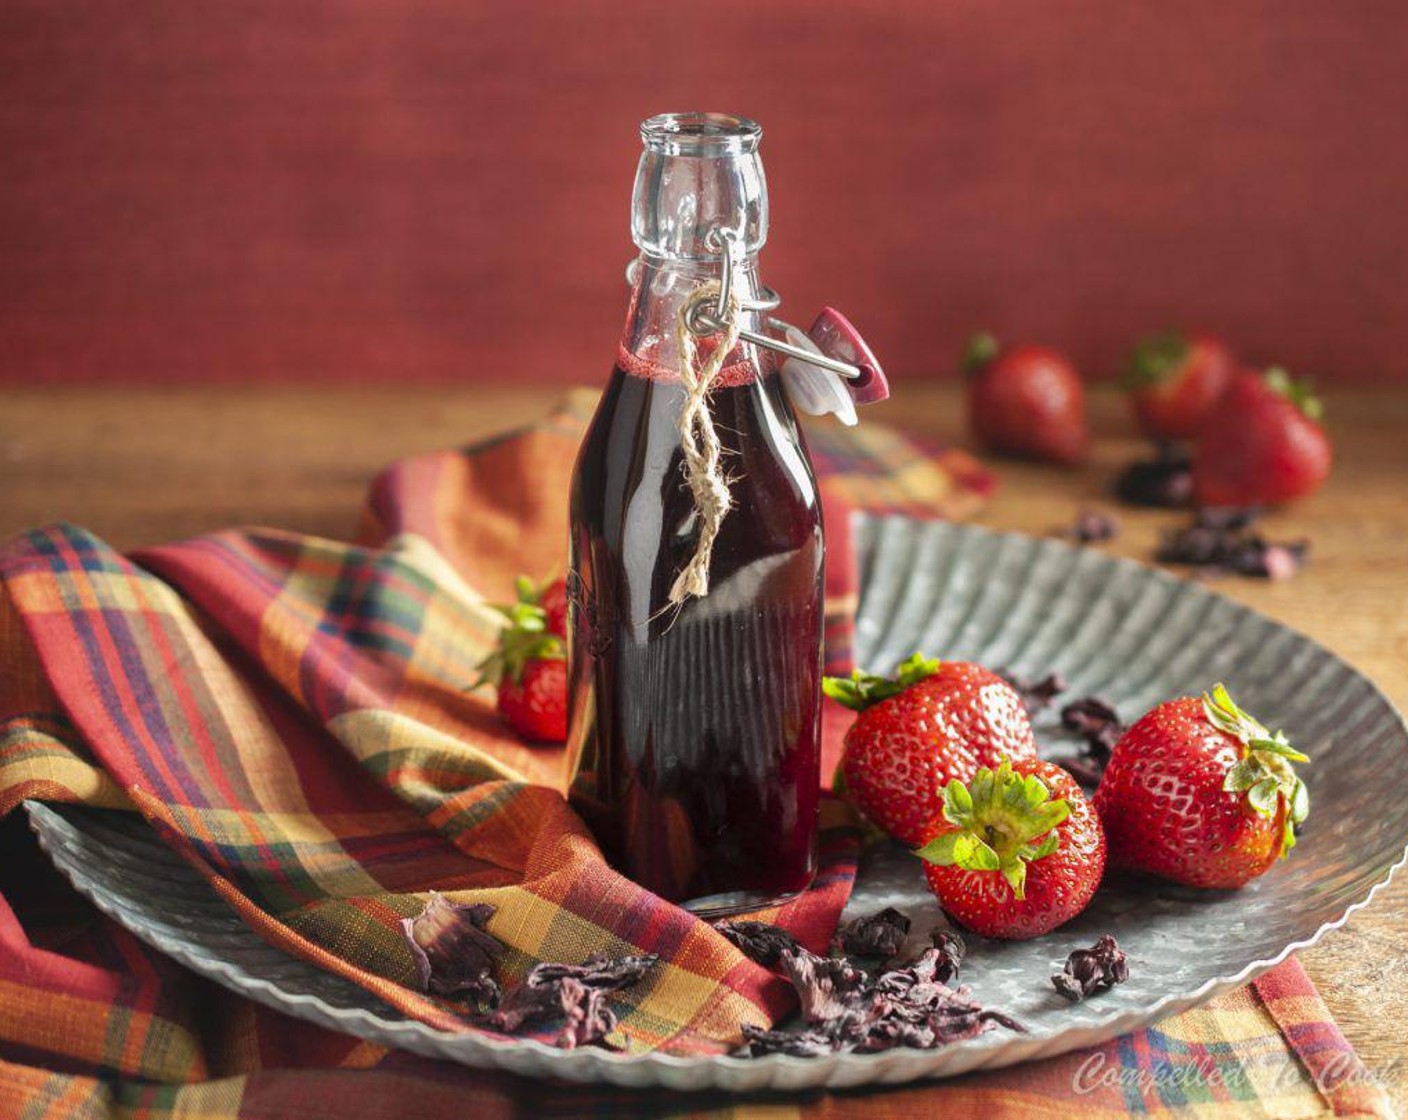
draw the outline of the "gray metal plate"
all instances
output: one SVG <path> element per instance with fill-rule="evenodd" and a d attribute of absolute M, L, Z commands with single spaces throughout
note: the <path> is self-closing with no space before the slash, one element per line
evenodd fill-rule
<path fill-rule="evenodd" d="M 1314 810 L 1293 857 L 1240 892 L 1198 892 L 1169 885 L 1110 879 L 1085 914 L 1049 936 L 1021 944 L 971 941 L 963 978 L 981 1002 L 1013 1014 L 1032 1030 L 1027 1036 L 998 1031 L 941 1049 L 803 1059 L 778 1055 L 756 1060 L 613 1054 L 595 1049 L 572 1051 L 437 1031 L 408 1020 L 356 987 L 265 944 L 143 823 L 125 814 L 27 804 L 31 822 L 45 849 L 80 892 L 136 935 L 205 976 L 295 1016 L 381 1043 L 467 1064 L 571 1080 L 680 1089 L 776 1090 L 902 1082 L 1009 1065 L 1107 1040 L 1239 986 L 1339 924 L 1386 882 L 1408 847 L 1408 802 L 1379 792 L 1408 786 L 1408 727 L 1376 686 L 1320 645 L 1206 588 L 1139 565 L 1054 541 L 933 522 L 858 516 L 854 524 L 863 582 L 857 629 L 858 662 L 885 670 L 915 650 L 1033 673 L 1061 670 L 1071 682 L 1071 696 L 1101 692 L 1130 720 L 1161 700 L 1226 681 L 1238 701 L 1313 756 L 1305 771 Z M 848 913 L 895 904 L 914 916 L 916 943 L 942 919 L 911 856 L 884 845 L 868 853 Z M 1048 984 L 1069 950 L 1112 931 L 1129 953 L 1132 979 L 1113 991 L 1072 1008 Z M 1044 747 L 1061 743 L 1055 715 L 1048 711 L 1036 723 Z"/>

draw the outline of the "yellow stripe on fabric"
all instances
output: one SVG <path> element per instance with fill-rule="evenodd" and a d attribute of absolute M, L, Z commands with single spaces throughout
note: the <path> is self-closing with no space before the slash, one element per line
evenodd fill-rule
<path fill-rule="evenodd" d="M 486 637 L 496 634 L 503 624 L 503 618 L 488 605 L 483 595 L 468 584 L 460 573 L 432 543 L 420 534 L 405 532 L 390 538 L 383 547 L 388 552 L 395 554 L 402 563 L 431 580 L 439 593 L 465 608 L 484 611 L 482 615 Z"/>
<path fill-rule="evenodd" d="M 153 1093 L 145 1087 L 137 1085 L 123 1085 L 119 1095 L 122 1120 L 276 1120 L 263 1112 L 243 1113 L 245 1095 L 249 1082 L 246 1076 L 233 1076 Z M 320 1116 L 316 1103 L 310 1101 L 307 1109 L 294 1114 L 298 1118 Z M 144 1096 L 152 1101 L 150 1107 L 141 1107 Z M 356 1120 L 355 1114 L 348 1114 L 345 1120 Z"/>
<path fill-rule="evenodd" d="M 358 1070 L 374 1068 L 390 1051 L 388 1047 L 361 1039 L 354 1044 L 338 1063 L 338 1068 Z"/>
<path fill-rule="evenodd" d="M 500 759 L 454 736 L 431 727 L 398 711 L 386 709 L 361 709 L 340 714 L 328 723 L 328 728 L 354 755 L 375 772 L 382 773 L 388 768 L 378 761 L 402 754 L 405 758 L 433 760 L 448 773 L 463 779 L 454 790 L 428 787 L 424 791 L 424 804 L 415 795 L 416 785 L 401 789 L 402 794 L 423 810 L 433 808 L 447 794 L 481 782 L 496 781 L 526 782 L 526 776 Z"/>
<path fill-rule="evenodd" d="M 101 808 L 133 810 L 134 806 L 112 779 L 104 772 L 72 756 L 49 751 L 16 753 L 14 757 L 6 758 L 7 746 L 0 742 L 0 806 L 7 810 L 20 801 L 29 798 L 74 802 Z"/>
<path fill-rule="evenodd" d="M 115 1011 L 111 1005 L 0 979 L 0 1038 L 22 1040 L 25 1046 L 97 1064 L 118 1065 L 124 1055 L 114 1052 L 108 1038 L 110 1020 Z M 198 1038 L 174 1022 L 166 1029 L 150 1032 L 148 1042 L 122 1066 L 125 1072 L 158 1081 L 183 1081 L 205 1077 L 206 1070 Z M 146 1018 L 147 1012 L 132 1012 L 134 1020 Z"/>
<path fill-rule="evenodd" d="M 379 821 L 386 831 L 400 831 L 409 822 L 404 818 L 386 814 L 368 814 L 356 817 L 357 828 L 341 833 L 333 831 L 326 820 L 309 813 L 259 813 L 207 807 L 194 808 L 172 805 L 171 810 L 174 819 L 189 835 L 201 835 L 207 842 L 240 848 L 267 848 L 272 845 L 290 845 L 297 849 L 294 855 L 297 870 L 311 879 L 323 893 L 336 897 L 377 892 L 384 888 L 342 846 L 342 835 L 375 836 Z"/>
<path fill-rule="evenodd" d="M 1194 1044 L 1221 1041 L 1238 1044 L 1264 1039 L 1281 1042 L 1280 1030 L 1274 1020 L 1258 1002 L 1238 990 L 1201 1007 L 1184 1012 L 1159 1024 L 1159 1031 L 1178 1041 Z"/>

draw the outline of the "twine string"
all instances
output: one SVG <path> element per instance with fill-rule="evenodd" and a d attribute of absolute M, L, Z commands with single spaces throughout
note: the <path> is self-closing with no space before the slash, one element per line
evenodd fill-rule
<path fill-rule="evenodd" d="M 689 317 L 695 305 L 718 299 L 722 284 L 711 280 L 698 287 L 680 309 L 677 325 L 678 348 L 681 360 L 681 379 L 687 394 L 678 422 L 685 478 L 693 498 L 698 531 L 694 554 L 675 579 L 669 594 L 670 604 L 680 604 L 690 597 L 705 597 L 709 592 L 709 570 L 713 547 L 721 524 L 732 505 L 728 481 L 721 468 L 722 450 L 710 408 L 710 392 L 728 357 L 738 342 L 740 311 L 737 286 L 732 284 L 720 330 L 716 335 L 714 348 L 700 361 L 698 339 L 689 326 Z"/>

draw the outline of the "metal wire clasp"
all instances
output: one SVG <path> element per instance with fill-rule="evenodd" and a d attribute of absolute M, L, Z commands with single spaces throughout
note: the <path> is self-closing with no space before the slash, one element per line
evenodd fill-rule
<path fill-rule="evenodd" d="M 737 231 L 715 227 L 705 237 L 705 246 L 721 253 L 724 259 L 718 297 L 711 309 L 705 300 L 692 300 L 685 309 L 684 318 L 686 326 L 693 335 L 702 336 L 718 333 L 724 326 L 736 273 L 740 238 Z M 792 345 L 780 339 L 741 327 L 737 333 L 741 339 L 838 374 L 848 380 L 859 381 L 865 378 L 866 372 L 856 365 Z M 781 304 L 781 297 L 771 288 L 760 286 L 757 298 L 737 301 L 740 312 L 767 312 L 775 309 Z M 785 331 L 788 324 L 770 315 L 765 321 L 774 330 Z"/>

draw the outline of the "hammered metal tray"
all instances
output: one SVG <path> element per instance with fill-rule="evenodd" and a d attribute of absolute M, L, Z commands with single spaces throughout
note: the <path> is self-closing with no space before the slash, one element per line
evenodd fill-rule
<path fill-rule="evenodd" d="M 1097 1043 L 1193 1006 L 1218 992 L 1242 984 L 1340 924 L 1387 882 L 1408 847 L 1408 805 L 1377 793 L 1408 783 L 1408 727 L 1375 685 L 1317 643 L 1193 582 L 1056 541 L 932 522 L 858 516 L 853 524 L 863 581 L 856 637 L 859 663 L 884 670 L 915 650 L 1033 673 L 1060 670 L 1070 680 L 1072 697 L 1098 691 L 1131 720 L 1160 700 L 1225 680 L 1238 700 L 1313 756 L 1306 773 L 1314 810 L 1295 856 L 1240 892 L 1199 892 L 1148 882 L 1109 880 L 1085 914 L 1047 937 L 1015 945 L 972 939 L 963 977 L 981 1002 L 1014 1015 L 1031 1029 L 1026 1036 L 1000 1030 L 941 1049 L 805 1059 L 779 1055 L 754 1060 L 613 1054 L 600 1050 L 559 1051 L 542 1045 L 444 1033 L 411 1021 L 356 987 L 260 941 L 185 863 L 129 814 L 27 804 L 30 820 L 44 848 L 81 893 L 133 933 L 203 975 L 294 1016 L 378 1042 L 470 1065 L 571 1080 L 676 1089 L 779 1090 L 903 1082 L 1004 1066 Z M 868 851 L 849 913 L 896 905 L 914 916 L 916 942 L 942 919 L 911 856 L 884 845 Z M 1048 981 L 1069 950 L 1112 931 L 1130 954 L 1131 979 L 1115 990 L 1073 1007 L 1055 995 Z M 1048 711 L 1036 723 L 1043 747 L 1063 747 L 1055 715 Z"/>

